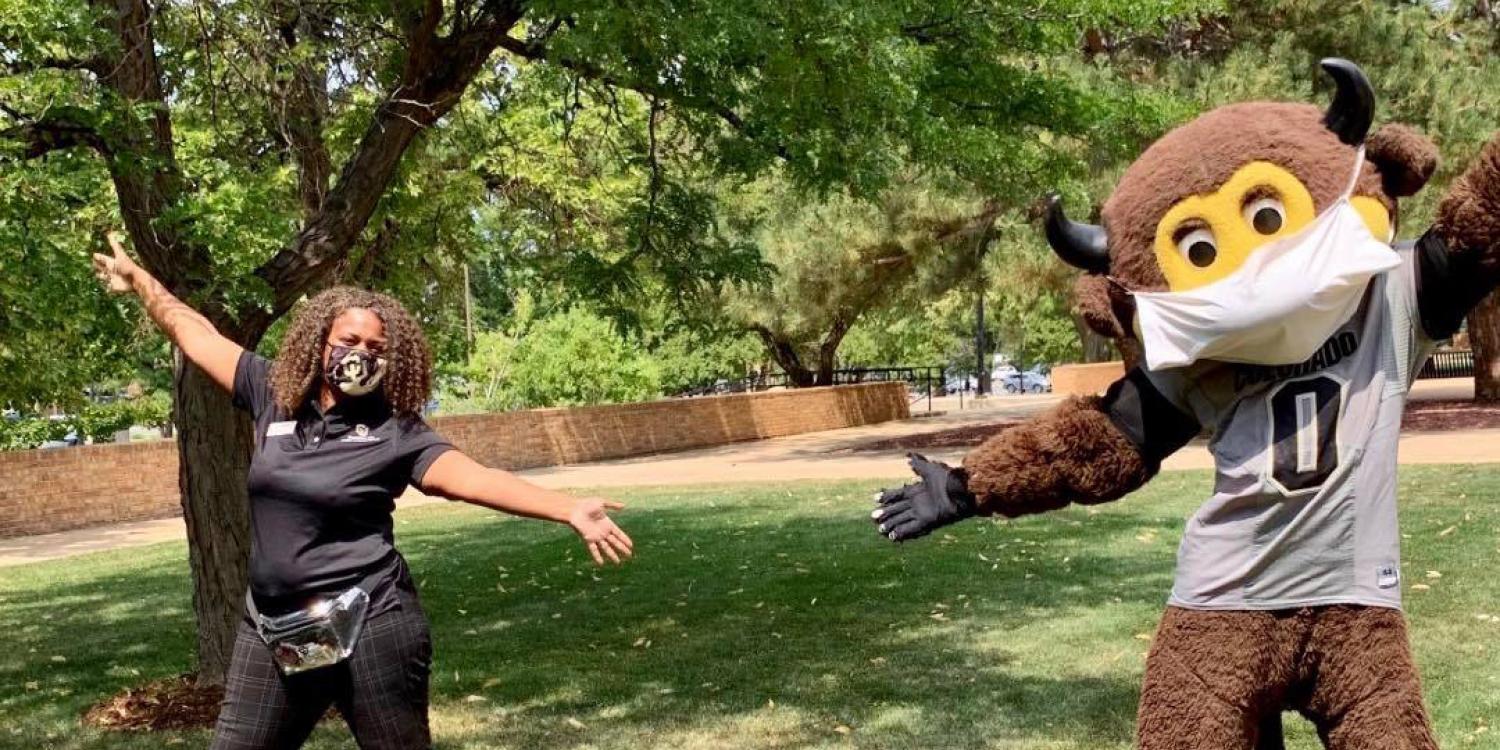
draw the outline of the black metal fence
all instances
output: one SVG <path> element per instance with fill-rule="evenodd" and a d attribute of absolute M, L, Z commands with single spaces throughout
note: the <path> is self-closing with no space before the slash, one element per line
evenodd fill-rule
<path fill-rule="evenodd" d="M 1417 379 L 1424 379 L 1460 377 L 1467 377 L 1472 375 L 1474 371 L 1474 356 L 1472 350 L 1452 350 L 1434 352 L 1419 372 Z"/>

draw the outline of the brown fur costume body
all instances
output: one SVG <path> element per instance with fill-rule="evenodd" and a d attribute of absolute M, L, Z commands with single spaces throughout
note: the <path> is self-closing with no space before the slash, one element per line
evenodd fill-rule
<path fill-rule="evenodd" d="M 1280 611 L 1215 611 L 1168 608 L 1148 658 L 1138 721 L 1138 741 L 1143 750 L 1236 750 L 1280 745 L 1279 712 L 1293 708 L 1311 719 L 1330 750 L 1424 750 L 1437 747 L 1425 712 L 1401 611 L 1373 606 L 1335 605 Z M 1342 194 L 1354 166 L 1357 147 L 1326 125 L 1321 109 L 1302 104 L 1248 103 L 1217 108 L 1160 139 L 1129 168 L 1102 210 L 1104 226 L 1076 237 L 1107 239 L 1107 259 L 1077 281 L 1077 308 L 1091 328 L 1118 340 L 1126 352 L 1135 348 L 1130 291 L 1164 291 L 1169 287 L 1156 251 L 1160 223 L 1170 208 L 1187 198 L 1211 193 L 1245 165 L 1264 161 L 1290 172 L 1306 187 L 1319 214 Z M 1109 404 L 1134 396 L 1127 376 L 1105 397 L 1073 398 L 1047 414 L 991 438 L 964 459 L 964 473 L 980 514 L 1015 516 L 1058 509 L 1072 502 L 1091 504 L 1120 498 L 1149 481 L 1164 457 L 1192 436 L 1153 439 L 1150 433 L 1174 433 L 1152 409 L 1136 409 L 1139 424 L 1124 424 Z M 1451 188 L 1428 235 L 1442 242 L 1418 273 L 1423 327 L 1432 339 L 1447 338 L 1467 310 L 1500 282 L 1500 141 L 1497 137 Z M 1368 137 L 1354 196 L 1396 226 L 1397 199 L 1417 193 L 1437 167 L 1436 146 L 1407 127 L 1389 124 Z"/>

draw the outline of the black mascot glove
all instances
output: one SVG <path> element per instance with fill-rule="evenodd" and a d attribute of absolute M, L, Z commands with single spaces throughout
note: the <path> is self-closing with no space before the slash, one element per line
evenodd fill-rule
<path fill-rule="evenodd" d="M 920 481 L 880 493 L 876 499 L 880 506 L 871 515 L 882 534 L 894 541 L 899 542 L 924 536 L 936 529 L 975 515 L 976 511 L 975 497 L 966 489 L 966 477 L 963 469 L 955 469 L 939 462 L 933 462 L 918 454 L 912 453 L 909 457 L 910 466 Z"/>

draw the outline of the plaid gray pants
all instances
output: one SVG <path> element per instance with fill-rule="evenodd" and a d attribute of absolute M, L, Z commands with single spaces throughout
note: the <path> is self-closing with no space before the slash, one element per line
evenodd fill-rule
<path fill-rule="evenodd" d="M 394 606 L 369 618 L 349 659 L 339 664 L 290 676 L 282 675 L 272 661 L 270 651 L 248 620 L 240 624 L 226 684 L 226 693 L 215 730 L 211 750 L 294 750 L 300 747 L 330 705 L 336 705 L 362 750 L 425 750 L 431 746 L 428 718 L 428 686 L 431 658 L 429 626 L 414 592 L 397 585 L 390 594 L 398 599 Z"/>

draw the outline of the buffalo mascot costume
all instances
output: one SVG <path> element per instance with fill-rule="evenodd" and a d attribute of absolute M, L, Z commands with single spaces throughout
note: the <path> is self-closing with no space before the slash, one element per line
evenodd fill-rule
<path fill-rule="evenodd" d="M 1203 432 L 1217 469 L 1213 494 L 1185 525 L 1171 596 L 1147 659 L 1136 730 L 1141 750 L 1240 750 L 1281 744 L 1281 710 L 1297 710 L 1313 722 L 1330 750 L 1427 750 L 1436 747 L 1401 613 L 1396 495 L 1397 440 L 1407 391 L 1434 343 L 1455 333 L 1469 310 L 1500 282 L 1500 138 L 1492 141 L 1441 202 L 1436 221 L 1417 241 L 1395 243 L 1399 199 L 1416 194 L 1437 167 L 1435 144 L 1405 126 L 1389 124 L 1371 133 L 1375 98 L 1365 75 L 1348 60 L 1322 62 L 1337 88 L 1328 110 L 1305 104 L 1254 102 L 1220 107 L 1165 135 L 1128 168 L 1102 210 L 1102 227 L 1068 220 L 1054 197 L 1046 221 L 1047 240 L 1062 259 L 1089 272 L 1077 281 L 1077 305 L 1091 328 L 1117 339 L 1135 365 L 1101 397 L 1074 398 L 1042 416 L 994 435 L 953 468 L 913 455 L 918 482 L 880 494 L 873 518 L 884 536 L 903 542 L 972 515 L 1016 516 L 1115 500 L 1146 484 L 1166 457 Z"/>

